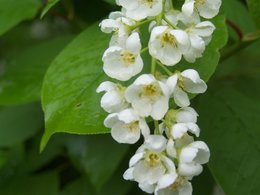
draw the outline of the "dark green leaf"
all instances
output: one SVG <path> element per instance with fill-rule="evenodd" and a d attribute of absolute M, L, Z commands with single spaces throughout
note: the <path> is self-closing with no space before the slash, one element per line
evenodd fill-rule
<path fill-rule="evenodd" d="M 43 107 L 45 114 L 45 133 L 42 142 L 41 149 L 43 149 L 51 135 L 57 132 L 64 132 L 80 134 L 90 134 L 105 133 L 110 132 L 103 125 L 103 121 L 106 115 L 104 111 L 100 107 L 100 99 L 101 95 L 96 93 L 96 89 L 99 84 L 107 78 L 102 71 L 102 65 L 101 58 L 104 51 L 108 44 L 108 36 L 103 34 L 99 29 L 97 23 L 91 27 L 87 29 L 62 51 L 62 52 L 54 61 L 47 72 L 43 86 L 42 97 Z"/>
<path fill-rule="evenodd" d="M 246 33 L 247 33 L 251 32 L 255 30 L 255 25 L 251 18 L 249 13 L 246 7 L 238 0 L 226 0 L 222 1 L 223 5 L 222 4 L 222 9 L 224 12 L 227 18 L 227 19 L 231 20 L 234 24 L 236 24 L 241 31 L 241 32 Z"/>
<path fill-rule="evenodd" d="M 0 189 L 0 194 L 7 195 L 58 195 L 58 189 L 59 185 L 58 178 L 57 174 L 54 172 L 50 173 L 45 173 L 41 175 L 27 176 L 18 176 L 5 186 L 4 187 Z"/>
<path fill-rule="evenodd" d="M 209 166 L 212 172 L 227 195 L 228 194 L 232 195 L 259 194 L 260 192 L 260 188 L 258 184 L 260 179 L 260 170 L 259 166 L 260 162 L 260 144 L 259 140 L 260 134 L 259 128 L 260 114 L 259 116 L 260 108 L 259 99 L 253 96 L 259 96 L 259 92 L 256 91 L 260 83 L 260 79 L 246 79 L 240 76 L 236 79 L 230 77 L 228 78 L 223 78 L 217 82 L 215 87 L 211 86 L 212 90 L 207 92 L 207 94 L 198 99 L 198 111 L 200 115 L 200 124 L 202 131 L 202 139 L 208 143 L 212 154 Z"/>
<path fill-rule="evenodd" d="M 4 71 L 0 77 L 0 105 L 12 105 L 26 103 L 38 100 L 40 99 L 40 95 L 42 83 L 43 78 L 48 66 L 55 57 L 64 46 L 71 40 L 71 36 L 64 36 L 66 37 L 57 38 L 30 48 L 20 53 L 15 56 L 10 57 L 3 66 Z"/>
<path fill-rule="evenodd" d="M 4 34 L 6 32 L 13 27 L 22 21 L 29 19 L 32 19 L 36 14 L 40 6 L 40 1 L 32 0 L 23 0 L 19 1 L 15 0 L 0 0 L 0 35 Z"/>
<path fill-rule="evenodd" d="M 258 0 L 247 0 L 248 8 L 249 6 L 250 13 L 252 16 L 258 28 L 260 28 L 260 1 Z"/>
<path fill-rule="evenodd" d="M 12 107 L 0 107 L 0 147 L 6 147 L 14 145 L 22 142 L 32 136 L 39 130 L 42 128 L 43 124 L 43 117 L 41 109 L 39 104 L 37 103 L 38 104 L 34 104 Z"/>
<path fill-rule="evenodd" d="M 48 0 L 48 1 L 43 10 L 41 14 L 41 18 L 43 18 L 50 9 L 57 4 L 60 0 Z"/>
<path fill-rule="evenodd" d="M 85 137 L 75 137 L 74 139 L 70 139 L 68 143 L 68 147 L 70 155 L 77 166 L 88 175 L 88 177 L 97 190 L 99 191 L 105 183 L 109 180 L 116 170 L 126 153 L 129 146 L 123 145 L 119 145 L 108 135 L 92 135 Z"/>

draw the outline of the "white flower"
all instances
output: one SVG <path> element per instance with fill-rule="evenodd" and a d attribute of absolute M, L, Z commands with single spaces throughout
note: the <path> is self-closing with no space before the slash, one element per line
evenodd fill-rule
<path fill-rule="evenodd" d="M 208 19 L 212 18 L 218 14 L 221 4 L 221 0 L 186 0 L 183 6 L 182 7 L 182 12 L 189 16 L 193 14 L 193 13 L 197 11 L 201 16 Z"/>
<path fill-rule="evenodd" d="M 190 45 L 189 39 L 187 34 L 185 31 L 181 30 L 174 30 L 170 28 L 167 26 L 158 26 L 154 28 L 153 28 L 149 42 L 149 51 L 151 55 L 155 58 L 159 60 L 164 64 L 170 66 L 176 65 L 181 59 L 183 54 L 189 49 Z"/>
<path fill-rule="evenodd" d="M 106 111 L 109 113 L 116 112 L 118 112 L 128 107 L 129 105 L 126 101 L 124 97 L 125 88 L 122 86 L 118 84 L 113 83 L 109 81 L 104 81 L 106 82 L 101 83 L 97 89 L 96 91 L 99 93 L 104 91 L 106 92 L 101 99 L 101 107 Z"/>
<path fill-rule="evenodd" d="M 115 113 L 111 114 L 105 119 L 104 123 L 106 127 L 111 128 L 111 134 L 112 136 L 117 142 L 122 143 L 134 144 L 135 143 L 140 139 L 141 131 L 145 138 L 147 136 L 151 133 L 150 132 L 149 128 L 144 119 L 140 118 L 135 112 L 133 109 L 128 109 L 124 110 L 119 113 Z"/>
<path fill-rule="evenodd" d="M 140 55 L 141 45 L 139 35 L 139 34 L 135 32 L 127 39 L 124 47 L 120 46 L 112 46 L 108 48 L 105 52 L 103 56 L 103 60 L 104 64 L 103 68 L 106 74 L 111 77 L 118 80 L 123 81 L 129 80 L 132 77 L 140 73 L 143 67 L 143 61 Z"/>
<path fill-rule="evenodd" d="M 124 43 L 129 36 L 131 32 L 131 26 L 134 26 L 136 22 L 124 16 L 125 15 L 121 12 L 111 12 L 108 19 L 104 19 L 100 24 L 100 25 L 102 32 L 107 33 L 112 33 L 113 31 L 113 35 L 110 42 L 110 46 L 118 45 L 120 46 L 124 45 Z"/>
<path fill-rule="evenodd" d="M 126 16 L 135 20 L 141 20 L 146 18 L 150 16 L 156 16 L 160 14 L 162 10 L 162 0 L 116 0 L 117 4 L 123 7 L 126 11 Z"/>
<path fill-rule="evenodd" d="M 132 107 L 136 110 L 139 115 L 143 117 L 152 116 L 154 120 L 159 120 L 163 118 L 169 107 L 169 91 L 167 87 L 163 82 L 159 81 L 157 81 L 153 75 L 147 74 L 146 74 L 139 76 L 134 82 L 134 83 L 127 88 L 125 93 L 125 97 L 128 102 L 132 104 Z"/>
<path fill-rule="evenodd" d="M 189 97 L 188 96 L 186 92 L 188 92 L 194 94 L 204 93 L 207 89 L 207 85 L 206 84 L 200 77 L 197 71 L 196 71 L 192 69 L 188 69 L 180 73 L 177 73 L 172 76 L 168 78 L 167 82 L 166 82 L 174 98 L 176 104 L 181 107 L 186 107 L 190 105 Z"/>
<path fill-rule="evenodd" d="M 204 52 L 206 46 L 209 42 L 215 29 L 215 27 L 211 22 L 207 21 L 200 22 L 199 16 L 195 13 L 188 17 L 183 14 L 179 14 L 178 18 L 185 26 L 185 30 L 188 34 L 191 45 L 191 46 L 188 51 L 184 53 L 184 57 L 188 62 L 193 63 L 195 62 L 196 58 L 202 57 L 202 53 Z"/>
<path fill-rule="evenodd" d="M 180 175 L 185 176 L 196 176 L 200 174 L 202 172 L 203 168 L 201 165 L 206 163 L 209 161 L 210 153 L 208 146 L 203 142 L 201 141 L 196 141 L 191 143 L 182 149 L 179 156 L 179 161 L 178 170 Z"/>
<path fill-rule="evenodd" d="M 170 187 L 163 189 L 162 189 L 155 193 L 155 195 L 192 195 L 192 186 L 191 184 L 186 178 L 182 177 L 178 177 L 175 182 L 175 183 L 170 186 Z"/>
<path fill-rule="evenodd" d="M 198 115 L 194 109 L 190 107 L 184 107 L 180 109 L 176 111 L 177 110 L 169 110 L 166 115 L 164 122 L 160 125 L 161 132 L 165 131 L 168 136 L 172 136 L 174 140 L 175 139 L 178 139 L 184 136 L 188 131 L 194 134 L 198 137 L 200 133 L 200 130 L 197 124 L 196 125 Z"/>
<path fill-rule="evenodd" d="M 124 179 L 129 180 L 133 180 L 138 182 L 141 189 L 149 193 L 165 188 L 173 184 L 177 177 L 175 166 L 172 160 L 169 159 L 164 153 L 166 146 L 166 140 L 163 136 L 159 135 L 150 135 L 146 140 L 144 144 L 130 160 L 129 167 L 130 167 L 124 174 Z"/>

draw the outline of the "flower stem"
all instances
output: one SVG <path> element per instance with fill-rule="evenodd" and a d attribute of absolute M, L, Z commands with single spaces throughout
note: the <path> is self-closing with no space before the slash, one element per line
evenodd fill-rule
<path fill-rule="evenodd" d="M 158 61 L 157 60 L 157 64 L 170 76 L 174 75 L 173 74 L 167 67 Z"/>
<path fill-rule="evenodd" d="M 131 28 L 131 32 L 132 31 L 139 27 L 152 21 L 155 20 L 155 17 L 152 17 L 152 18 L 144 20 L 144 21 L 139 22 L 135 25 L 130 27 Z"/>
<path fill-rule="evenodd" d="M 160 135 L 159 124 L 160 123 L 156 120 L 154 120 L 154 134 L 159 135 Z"/>
<path fill-rule="evenodd" d="M 174 29 L 178 28 L 174 25 L 164 16 L 163 18 L 169 26 L 170 26 Z"/>
<path fill-rule="evenodd" d="M 151 72 L 154 76 L 155 74 L 156 68 L 157 62 L 156 64 L 156 59 L 152 57 L 151 70 Z"/>
<path fill-rule="evenodd" d="M 142 49 L 141 52 L 142 53 L 146 52 L 147 50 L 148 52 L 148 47 L 146 47 Z"/>

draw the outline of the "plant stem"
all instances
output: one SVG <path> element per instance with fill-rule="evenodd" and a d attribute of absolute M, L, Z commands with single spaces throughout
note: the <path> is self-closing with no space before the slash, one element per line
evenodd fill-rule
<path fill-rule="evenodd" d="M 154 120 L 154 133 L 157 135 L 161 134 L 160 133 L 159 126 L 159 122 L 156 120 Z"/>
<path fill-rule="evenodd" d="M 155 17 L 152 17 L 152 18 L 139 22 L 135 25 L 130 27 L 131 28 L 131 32 L 132 31 L 141 26 L 154 20 L 155 20 Z"/>
<path fill-rule="evenodd" d="M 170 26 L 174 29 L 178 28 L 174 25 L 164 16 L 163 18 L 169 26 Z"/>
<path fill-rule="evenodd" d="M 156 68 L 157 62 L 156 64 L 156 59 L 152 57 L 151 70 L 151 72 L 154 76 L 155 74 Z"/>
<path fill-rule="evenodd" d="M 146 52 L 147 50 L 148 52 L 148 47 L 146 47 L 142 49 L 141 52 L 142 53 Z"/>
<path fill-rule="evenodd" d="M 173 74 L 166 66 L 161 63 L 157 61 L 157 64 L 170 76 L 174 75 Z"/>

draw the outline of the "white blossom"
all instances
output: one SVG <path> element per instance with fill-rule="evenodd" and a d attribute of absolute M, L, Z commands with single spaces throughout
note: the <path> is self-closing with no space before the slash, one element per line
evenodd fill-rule
<path fill-rule="evenodd" d="M 208 146 L 203 142 L 201 141 L 196 141 L 191 143 L 182 149 L 180 153 L 179 158 L 178 171 L 180 175 L 185 176 L 195 176 L 199 175 L 202 171 L 203 169 L 202 164 L 204 164 L 208 162 L 209 160 L 210 154 Z"/>
<path fill-rule="evenodd" d="M 112 136 L 117 142 L 122 143 L 133 144 L 137 142 L 140 139 L 141 131 L 145 138 L 147 136 L 151 133 L 150 132 L 149 128 L 144 119 L 139 117 L 133 109 L 127 109 L 125 110 L 124 110 L 119 113 L 115 113 L 111 114 L 105 119 L 104 123 L 106 127 L 111 128 L 111 134 Z"/>
<path fill-rule="evenodd" d="M 162 0 L 116 0 L 117 4 L 123 7 L 126 11 L 126 16 L 135 20 L 141 20 L 146 18 L 150 16 L 155 16 L 159 15 L 162 11 Z"/>
<path fill-rule="evenodd" d="M 190 107 L 184 107 L 177 110 L 169 110 L 166 115 L 164 122 L 160 126 L 161 131 L 164 132 L 164 130 L 169 137 L 173 136 L 173 139 L 178 139 L 184 136 L 188 131 L 192 133 L 198 137 L 200 133 L 200 129 L 196 123 L 197 121 L 197 117 L 198 115 L 194 109 Z"/>
<path fill-rule="evenodd" d="M 207 89 L 207 85 L 206 84 L 200 77 L 197 71 L 196 71 L 192 69 L 188 69 L 180 73 L 176 73 L 172 76 L 168 78 L 167 82 L 166 82 L 174 99 L 176 104 L 181 107 L 186 107 L 190 105 L 189 97 L 188 96 L 186 92 L 194 94 L 204 93 Z"/>
<path fill-rule="evenodd" d="M 140 55 L 141 45 L 139 35 L 138 33 L 134 32 L 126 41 L 125 46 L 112 46 L 108 48 L 105 52 L 103 56 L 103 60 L 104 64 L 103 68 L 105 73 L 112 78 L 117 79 L 121 81 L 125 81 L 136 75 L 141 72 L 141 71 L 143 67 L 143 61 Z"/>
<path fill-rule="evenodd" d="M 192 195 L 192 186 L 191 184 L 186 178 L 182 177 L 178 177 L 175 182 L 175 183 L 170 186 L 170 187 L 162 189 L 155 193 L 155 195 Z"/>
<path fill-rule="evenodd" d="M 110 43 L 110 46 L 116 46 L 114 45 L 120 46 L 124 45 L 125 42 L 131 33 L 131 27 L 135 25 L 136 23 L 136 22 L 124 16 L 125 15 L 121 12 L 111 12 L 108 19 L 104 19 L 100 24 L 100 25 L 102 32 L 107 33 L 113 33 Z"/>
<path fill-rule="evenodd" d="M 182 12 L 189 16 L 193 14 L 194 12 L 198 12 L 200 15 L 201 16 L 208 19 L 212 18 L 218 14 L 221 4 L 221 0 L 185 0 L 185 2 L 183 6 L 182 7 Z"/>
<path fill-rule="evenodd" d="M 157 59 L 162 63 L 168 66 L 172 66 L 177 64 L 181 59 L 183 54 L 189 49 L 190 45 L 189 38 L 186 32 L 182 30 L 177 29 L 177 30 L 172 29 L 167 26 L 158 26 L 153 28 L 149 42 L 149 51 L 151 55 L 152 56 Z"/>
<path fill-rule="evenodd" d="M 174 183 L 177 177 L 176 169 L 174 164 L 172 160 L 167 157 L 164 152 L 166 148 L 166 140 L 164 136 L 158 135 L 150 135 L 146 140 L 143 146 L 141 146 L 135 155 L 130 159 L 129 166 L 130 167 L 124 174 L 124 179 L 137 181 L 139 183 L 139 187 L 144 191 L 151 193 L 167 187 Z"/>
<path fill-rule="evenodd" d="M 101 107 L 106 111 L 109 113 L 116 112 L 118 112 L 128 107 L 129 105 L 126 101 L 124 96 L 125 90 L 126 89 L 122 86 L 118 84 L 113 83 L 109 81 L 104 81 L 106 82 L 101 83 L 97 89 L 96 91 L 99 93 L 104 91 L 106 92 L 101 99 Z"/>
<path fill-rule="evenodd" d="M 126 90 L 125 97 L 128 102 L 131 103 L 132 107 L 137 111 L 139 115 L 145 117 L 150 116 L 154 118 L 155 120 L 159 120 L 163 118 L 169 107 L 169 91 L 167 85 L 160 81 L 156 80 L 154 76 L 150 74 L 146 74 L 139 76 Z"/>
<path fill-rule="evenodd" d="M 178 16 L 178 20 L 180 20 L 185 27 L 184 28 L 188 35 L 191 45 L 189 49 L 184 53 L 184 57 L 188 62 L 193 63 L 194 63 L 196 59 L 202 57 L 202 53 L 204 52 L 206 46 L 209 42 L 215 29 L 215 25 L 208 21 L 205 21 L 201 22 L 199 16 L 195 13 L 190 16 L 187 16 L 183 14 L 179 14 Z"/>

